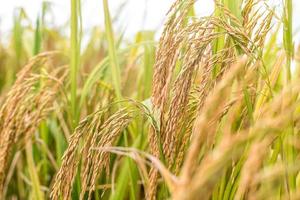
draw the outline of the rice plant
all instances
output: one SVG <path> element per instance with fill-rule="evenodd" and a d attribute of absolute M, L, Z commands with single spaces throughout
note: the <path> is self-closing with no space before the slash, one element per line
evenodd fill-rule
<path fill-rule="evenodd" d="M 44 17 L 51 12 L 51 6 L 48 2 L 42 5 L 41 12 L 34 24 L 28 19 L 25 9 L 19 8 L 14 14 L 14 24 L 7 42 L 0 43 L 0 199 L 103 199 L 116 200 L 163 199 L 186 200 L 210 199 L 216 200 L 263 199 L 300 199 L 299 134 L 300 121 L 299 50 L 294 46 L 292 19 L 293 1 L 285 0 L 276 8 L 267 1 L 251 0 L 214 0 L 215 9 L 211 15 L 200 17 L 195 13 L 195 0 L 175 0 L 166 16 L 162 34 L 151 31 L 138 31 L 133 40 L 128 40 L 116 31 L 107 0 L 102 0 L 105 29 L 94 27 L 90 34 L 86 45 L 82 44 L 83 32 L 80 0 L 70 0 L 71 15 L 68 27 L 70 38 L 63 34 L 64 27 L 49 26 Z M 161 37 L 157 42 L 155 38 L 157 33 Z"/>

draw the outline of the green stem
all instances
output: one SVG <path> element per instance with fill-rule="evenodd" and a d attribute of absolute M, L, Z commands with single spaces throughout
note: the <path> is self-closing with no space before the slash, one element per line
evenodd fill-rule
<path fill-rule="evenodd" d="M 284 3 L 284 14 L 283 25 L 284 23 L 283 30 L 283 35 L 284 47 L 287 55 L 287 59 L 286 68 L 287 69 L 286 76 L 287 81 L 288 83 L 291 79 L 291 60 L 293 56 L 293 40 L 292 33 L 293 35 L 292 18 L 292 0 L 285 0 Z"/>
<path fill-rule="evenodd" d="M 73 129 L 76 125 L 78 120 L 77 113 L 77 73 L 79 65 L 79 52 L 78 31 L 78 0 L 71 0 L 71 51 L 70 49 L 71 57 L 70 70 L 71 90 L 71 103 L 72 123 Z"/>
<path fill-rule="evenodd" d="M 122 99 L 121 86 L 121 82 L 120 69 L 116 51 L 113 32 L 110 15 L 109 11 L 108 4 L 107 0 L 103 0 L 104 13 L 105 21 L 105 29 L 106 35 L 108 42 L 108 50 L 110 61 L 111 68 L 112 74 L 112 79 L 116 94 L 117 98 L 117 100 L 121 100 Z"/>
<path fill-rule="evenodd" d="M 26 146 L 25 151 L 26 149 L 26 155 L 28 167 L 29 172 L 31 181 L 32 181 L 32 186 L 34 194 L 34 196 L 33 194 L 34 199 L 39 200 L 43 200 L 44 198 L 44 196 L 41 190 L 40 181 L 39 183 L 38 173 L 36 169 L 33 157 L 32 146 L 32 145 L 31 141 L 29 141 Z"/>

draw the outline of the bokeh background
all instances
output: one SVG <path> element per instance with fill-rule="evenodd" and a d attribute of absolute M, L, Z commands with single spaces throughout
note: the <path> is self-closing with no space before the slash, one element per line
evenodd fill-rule
<path fill-rule="evenodd" d="M 174 0 L 110 0 L 109 3 L 111 14 L 115 20 L 114 26 L 116 32 L 124 32 L 126 38 L 131 38 L 138 30 L 156 30 L 156 37 L 159 37 L 159 34 L 162 28 L 166 13 Z M 2 0 L 0 10 L 0 28 L 2 39 L 8 33 L 12 26 L 13 22 L 13 14 L 16 9 L 20 7 L 24 8 L 29 19 L 34 22 L 37 17 L 41 12 L 41 7 L 43 0 Z M 104 20 L 103 15 L 102 0 L 82 0 L 82 12 L 84 33 L 88 34 L 92 27 L 95 26 L 104 27 Z M 57 26 L 66 26 L 66 34 L 68 34 L 68 23 L 70 12 L 70 0 L 48 0 L 49 4 L 51 4 L 51 16 L 47 16 L 49 23 L 53 23 Z M 213 0 L 197 0 L 195 8 L 197 15 L 202 16 L 208 15 L 213 12 L 214 6 Z M 295 43 L 299 43 L 300 17 L 300 0 L 293 0 L 294 34 Z M 280 17 L 282 8 L 279 7 L 283 0 L 265 0 L 269 5 L 273 5 L 278 11 L 278 17 Z"/>

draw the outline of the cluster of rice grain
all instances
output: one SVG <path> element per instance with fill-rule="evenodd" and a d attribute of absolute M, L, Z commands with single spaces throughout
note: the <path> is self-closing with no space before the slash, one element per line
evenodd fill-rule
<path fill-rule="evenodd" d="M 106 168 L 107 177 L 109 174 L 109 154 L 106 152 L 96 151 L 92 148 L 111 146 L 114 145 L 114 141 L 119 137 L 119 135 L 128 124 L 131 118 L 129 114 L 124 110 L 120 110 L 108 118 L 107 120 L 103 121 L 103 115 L 106 111 L 101 111 L 83 120 L 76 129 L 74 134 L 70 137 L 69 146 L 64 155 L 62 165 L 55 179 L 51 194 L 51 199 L 69 199 L 71 194 L 72 185 L 77 171 L 78 164 L 82 161 L 81 174 L 81 181 L 82 185 L 80 198 L 83 199 L 85 192 L 89 190 L 89 200 L 91 197 L 91 192 L 96 188 L 96 181 L 104 168 Z M 81 138 L 85 138 L 85 142 L 81 149 L 79 143 Z"/>
<path fill-rule="evenodd" d="M 216 3 L 217 8 L 222 10 L 222 15 L 217 17 L 212 16 L 203 18 L 189 22 L 186 18 L 193 1 L 176 1 L 169 14 L 169 21 L 167 22 L 158 47 L 155 66 L 154 64 L 153 90 L 152 99 L 154 112 L 160 125 L 160 129 L 159 136 L 155 134 L 150 134 L 150 143 L 153 152 L 158 156 L 157 146 L 159 146 L 158 142 L 161 141 L 163 148 L 163 155 L 168 168 L 173 171 L 174 165 L 176 163 L 175 169 L 178 173 L 183 158 L 185 147 L 192 133 L 190 128 L 193 123 L 194 116 L 188 116 L 192 113 L 186 111 L 189 107 L 188 98 L 193 82 L 194 75 L 199 67 L 202 71 L 202 78 L 198 98 L 196 103 L 196 107 L 201 113 L 207 92 L 215 83 L 209 83 L 210 79 L 209 75 L 213 67 L 220 66 L 220 71 L 217 77 L 217 82 L 223 79 L 223 75 L 230 65 L 243 53 L 255 59 L 259 59 L 259 48 L 262 48 L 264 39 L 269 30 L 272 17 L 271 11 L 265 16 L 261 15 L 255 20 L 262 20 L 264 24 L 253 24 L 251 13 L 255 3 L 251 1 L 247 1 L 243 11 L 243 21 L 238 19 L 222 4 Z M 212 45 L 221 37 L 225 37 L 224 48 L 212 56 Z M 153 175 L 151 193 L 148 197 L 152 199 L 155 193 L 157 175 Z M 173 70 L 180 61 L 181 69 L 173 83 L 171 82 L 174 75 Z M 253 33 L 248 31 L 259 27 L 259 31 Z M 243 52 L 236 52 L 236 45 L 241 48 Z M 180 132 L 184 132 L 184 136 L 180 135 Z M 154 137 L 162 137 L 159 140 Z M 225 31 L 220 33 L 220 29 Z M 214 101 L 210 104 L 216 104 Z M 185 139 L 180 141 L 181 137 Z M 214 141 L 214 137 L 210 140 Z"/>
<path fill-rule="evenodd" d="M 12 152 L 15 147 L 22 148 L 31 138 L 41 121 L 46 118 L 51 111 L 54 102 L 66 76 L 66 69 L 64 66 L 55 68 L 55 70 L 51 64 L 51 57 L 54 57 L 53 53 L 44 53 L 33 58 L 18 74 L 17 79 L 7 95 L 1 108 L 0 115 L 1 122 L 0 125 L 1 130 L 0 145 L 0 194 L 3 194 L 5 180 L 6 180 L 7 169 L 9 166 Z M 49 71 L 44 74 L 40 74 L 36 72 L 44 69 Z"/>

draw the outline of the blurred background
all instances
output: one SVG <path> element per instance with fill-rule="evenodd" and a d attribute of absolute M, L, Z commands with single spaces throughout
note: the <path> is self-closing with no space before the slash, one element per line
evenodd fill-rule
<path fill-rule="evenodd" d="M 111 0 L 109 3 L 111 14 L 114 18 L 115 32 L 122 32 L 127 39 L 133 37 L 136 32 L 143 30 L 156 30 L 156 38 L 158 37 L 163 25 L 164 20 L 166 13 L 174 0 Z M 45 1 L 41 0 L 11 0 L 9 1 L 2 1 L 0 9 L 0 27 L 2 38 L 7 34 L 12 27 L 13 23 L 13 17 L 12 17 L 18 8 L 22 8 L 24 9 L 29 20 L 30 20 L 34 23 L 37 16 L 41 14 L 42 7 L 42 3 L 47 1 L 50 11 L 46 17 L 48 26 L 52 24 L 56 26 L 65 27 L 65 34 L 68 34 L 68 22 L 70 14 L 70 0 L 51 0 Z M 82 0 L 82 20 L 84 35 L 88 34 L 94 26 L 104 27 L 103 9 L 101 0 Z M 213 12 L 214 6 L 213 0 L 197 0 L 195 8 L 197 16 L 203 16 L 211 14 Z M 295 42 L 299 42 L 298 35 L 300 24 L 300 0 L 293 0 L 294 36 Z M 273 5 L 278 11 L 278 18 L 281 14 L 281 10 L 280 5 L 283 0 L 266 0 L 269 5 Z"/>

